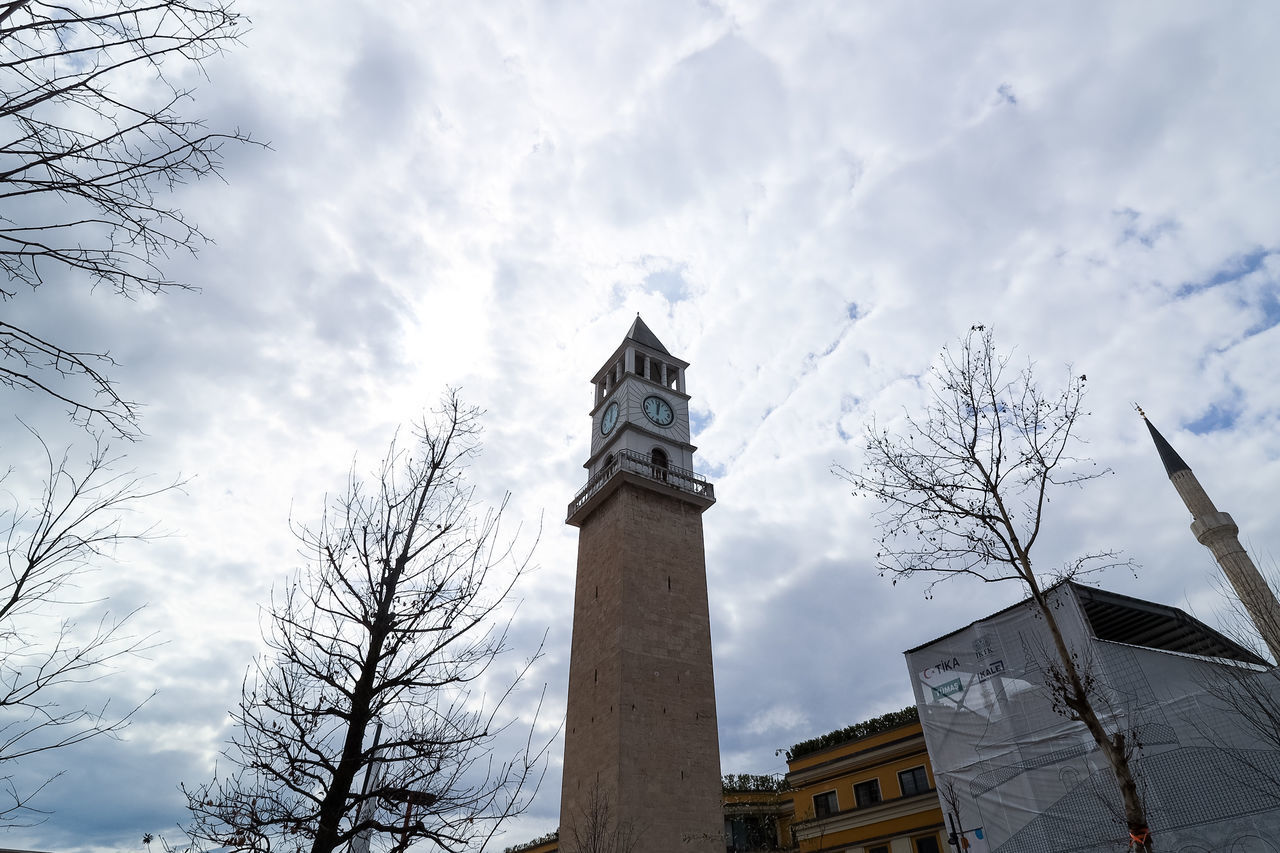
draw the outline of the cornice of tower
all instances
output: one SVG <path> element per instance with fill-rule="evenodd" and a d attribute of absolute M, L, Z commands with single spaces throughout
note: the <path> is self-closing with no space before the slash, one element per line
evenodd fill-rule
<path fill-rule="evenodd" d="M 1207 546 L 1218 539 L 1234 539 L 1238 536 L 1239 528 L 1229 513 L 1221 512 L 1215 512 L 1197 517 L 1192 522 L 1191 529 L 1198 542 Z"/>

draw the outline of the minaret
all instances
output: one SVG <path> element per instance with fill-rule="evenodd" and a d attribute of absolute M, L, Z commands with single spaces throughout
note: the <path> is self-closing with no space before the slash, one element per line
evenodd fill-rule
<path fill-rule="evenodd" d="M 1276 662 L 1280 662 L 1280 604 L 1238 538 L 1239 529 L 1228 513 L 1219 512 L 1187 464 L 1155 428 L 1139 406 L 1138 411 L 1148 428 L 1170 479 L 1192 516 L 1191 530 L 1199 542 L 1210 549 Z"/>
<path fill-rule="evenodd" d="M 715 502 L 712 485 L 693 472 L 685 362 L 672 356 L 638 316 L 625 338 L 594 377 L 593 430 L 587 483 L 568 506 L 567 523 L 580 528 L 565 740 L 559 848 L 564 853 L 592 853 L 603 849 L 640 853 L 723 853 L 723 813 L 702 523 L 702 513 Z"/>

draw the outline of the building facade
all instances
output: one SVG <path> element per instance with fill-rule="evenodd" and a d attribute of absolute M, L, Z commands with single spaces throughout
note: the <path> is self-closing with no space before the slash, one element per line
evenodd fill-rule
<path fill-rule="evenodd" d="M 794 817 L 789 830 L 800 853 L 939 853 L 945 845 L 943 818 L 921 725 L 914 714 L 897 713 L 852 728 L 856 738 L 799 755 L 798 745 L 790 751 L 786 780 L 792 792 Z"/>

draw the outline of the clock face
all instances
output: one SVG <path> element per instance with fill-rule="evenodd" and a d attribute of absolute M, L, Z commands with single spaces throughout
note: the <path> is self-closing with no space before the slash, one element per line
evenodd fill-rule
<path fill-rule="evenodd" d="M 614 400 L 605 410 L 601 418 L 600 425 L 601 434 L 606 436 L 610 434 L 616 425 L 618 419 L 619 409 L 618 403 Z"/>
<path fill-rule="evenodd" d="M 667 401 L 657 396 L 648 396 L 643 403 L 643 410 L 646 416 L 655 424 L 664 427 L 672 424 L 674 420 L 674 413 Z"/>

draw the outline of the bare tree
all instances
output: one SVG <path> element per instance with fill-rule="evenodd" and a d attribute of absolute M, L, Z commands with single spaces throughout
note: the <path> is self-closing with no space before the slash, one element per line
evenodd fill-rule
<path fill-rule="evenodd" d="M 195 251 L 207 238 L 177 209 L 161 198 L 180 184 L 218 173 L 224 143 L 251 141 L 245 133 L 209 131 L 201 121 L 183 115 L 194 95 L 178 83 L 185 66 L 198 66 L 239 38 L 246 22 L 226 0 L 0 0 L 0 233 L 0 266 L 13 286 L 0 289 L 0 299 L 13 299 L 21 287 L 37 288 L 57 270 L 126 296 L 190 286 L 167 278 L 160 266 L 174 250 Z M 124 437 L 135 433 L 137 405 L 121 396 L 104 371 L 114 363 L 108 354 L 88 352 L 0 321 L 0 384 L 50 395 L 70 405 L 73 418 L 101 424 Z"/>
<path fill-rule="evenodd" d="M 592 787 L 584 804 L 567 831 L 566 853 L 632 853 L 639 842 L 638 829 L 629 821 L 619 821 L 610 798 L 597 781 Z"/>
<path fill-rule="evenodd" d="M 503 705 L 528 667 L 502 682 L 498 696 L 478 696 L 472 691 L 506 647 L 506 624 L 497 618 L 528 560 L 500 530 L 502 507 L 478 517 L 462 473 L 477 447 L 479 414 L 450 393 L 433 421 L 418 425 L 412 448 L 393 443 L 371 482 L 352 475 L 344 495 L 333 502 L 318 527 L 297 529 L 309 566 L 274 597 L 265 639 L 270 652 L 252 667 L 233 717 L 237 731 L 224 755 L 234 774 L 187 791 L 195 839 L 235 850 L 305 850 L 326 853 L 355 840 L 382 839 L 381 848 L 398 852 L 425 838 L 448 852 L 485 843 L 505 818 L 522 811 L 537 784 L 542 753 L 528 741 L 506 762 L 493 758 L 494 741 L 505 729 Z M 381 725 L 381 739 L 369 738 L 375 725 Z"/>
<path fill-rule="evenodd" d="M 1069 376 L 1062 390 L 1047 394 L 1039 388 L 1031 364 L 1020 370 L 1009 369 L 1009 356 L 997 353 L 991 331 L 975 325 L 956 350 L 945 347 L 930 386 L 932 399 L 923 418 L 907 417 L 903 435 L 892 435 L 872 424 L 867 433 L 866 460 L 860 472 L 836 466 L 835 472 L 854 486 L 855 492 L 880 502 L 878 569 L 897 578 L 921 573 L 936 576 L 932 584 L 961 575 L 987 582 L 1013 581 L 1022 583 L 1052 642 L 1045 668 L 1050 699 L 1058 712 L 1084 725 L 1109 764 L 1120 790 L 1126 824 L 1138 850 L 1150 852 L 1153 848 L 1145 807 L 1131 768 L 1131 747 L 1123 730 L 1109 730 L 1095 706 L 1099 698 L 1092 674 L 1065 641 L 1046 590 L 1057 581 L 1118 564 L 1115 552 L 1085 554 L 1059 572 L 1044 572 L 1033 564 L 1032 553 L 1042 533 L 1051 491 L 1064 487 L 1080 486 L 1109 472 L 1075 456 L 1086 376 Z"/>
<path fill-rule="evenodd" d="M 119 473 L 121 458 L 112 456 L 107 446 L 99 441 L 81 469 L 66 454 L 56 455 L 41 441 L 48 467 L 42 493 L 31 505 L 12 494 L 0 512 L 0 529 L 4 538 L 6 570 L 0 578 L 0 774 L 0 824 L 15 825 L 40 817 L 31 800 L 51 779 L 30 790 L 20 789 L 9 769 L 13 763 L 35 754 L 70 747 L 96 737 L 116 735 L 127 726 L 137 706 L 119 712 L 106 705 L 85 708 L 65 700 L 64 689 L 106 677 L 121 659 L 142 650 L 150 638 L 130 635 L 126 628 L 132 613 L 117 617 L 107 613 L 86 624 L 78 623 L 75 616 L 97 602 L 79 599 L 79 582 L 97 560 L 107 558 L 120 543 L 147 539 L 151 529 L 129 530 L 121 518 L 147 498 L 174 486 L 151 488 L 131 473 Z"/>
<path fill-rule="evenodd" d="M 1234 724 L 1230 727 L 1272 750 L 1280 750 L 1280 666 L 1271 666 L 1266 660 L 1269 648 L 1262 638 L 1267 629 L 1280 628 L 1276 625 L 1258 624 L 1232 584 L 1219 574 L 1213 580 L 1226 605 L 1223 621 L 1224 631 L 1230 638 L 1255 656 L 1254 662 L 1217 659 L 1203 665 L 1198 681 L 1204 692 L 1206 705 L 1224 713 Z M 1276 790 L 1280 790 L 1280 775 L 1270 761 L 1256 761 L 1252 750 L 1241 749 L 1238 740 L 1210 719 L 1194 718 L 1188 721 L 1208 742 L 1247 767 L 1250 772 Z M 1263 577 L 1271 591 L 1276 589 L 1276 567 L 1273 563 Z"/>

